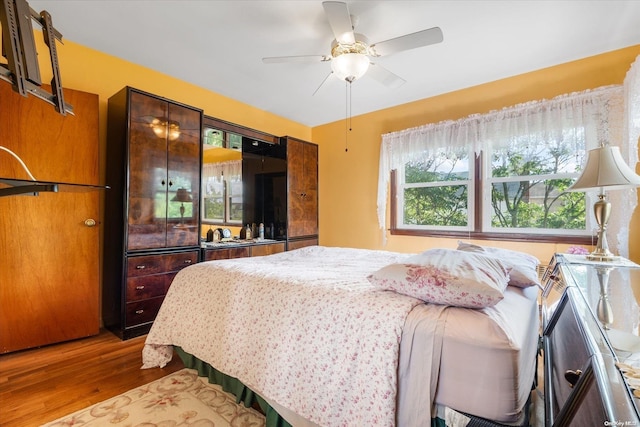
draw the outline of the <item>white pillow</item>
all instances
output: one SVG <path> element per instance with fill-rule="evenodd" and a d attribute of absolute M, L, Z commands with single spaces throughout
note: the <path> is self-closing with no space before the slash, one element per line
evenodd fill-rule
<path fill-rule="evenodd" d="M 457 250 L 471 252 L 499 259 L 508 267 L 510 276 L 509 285 L 523 288 L 540 284 L 537 268 L 539 261 L 536 257 L 523 252 L 493 247 L 483 246 L 473 244 L 459 241 Z"/>
<path fill-rule="evenodd" d="M 497 259 L 477 254 L 449 249 L 431 249 L 420 254 L 409 257 L 401 263 L 391 264 L 384 267 L 368 276 L 369 281 L 379 289 L 390 290 L 432 303 L 453 306 L 473 308 L 480 308 L 494 305 L 503 299 L 503 293 L 508 283 L 508 275 L 507 268 Z"/>

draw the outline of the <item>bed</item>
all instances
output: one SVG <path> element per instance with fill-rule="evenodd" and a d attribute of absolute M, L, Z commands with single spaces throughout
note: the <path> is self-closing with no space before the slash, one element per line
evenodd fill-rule
<path fill-rule="evenodd" d="M 176 276 L 144 344 L 143 368 L 164 366 L 177 350 L 187 365 L 232 390 L 246 405 L 257 399 L 267 414 L 267 425 L 332 426 L 528 425 L 528 400 L 535 377 L 538 334 L 537 287 L 530 283 L 490 291 L 494 301 L 481 308 L 472 308 L 483 295 L 465 290 L 464 303 L 426 303 L 432 296 L 418 296 L 394 287 L 392 277 L 409 275 L 403 268 L 417 263 L 423 268 L 435 253 L 409 254 L 361 249 L 314 246 L 262 257 L 202 262 L 184 269 Z M 450 265 L 454 258 L 476 256 L 478 246 L 469 251 L 440 250 L 435 258 Z M 505 267 L 488 254 L 477 255 L 484 262 Z M 512 268 L 504 267 L 507 282 Z M 485 263 L 478 274 L 487 274 Z M 438 279 L 445 277 L 439 268 Z"/>

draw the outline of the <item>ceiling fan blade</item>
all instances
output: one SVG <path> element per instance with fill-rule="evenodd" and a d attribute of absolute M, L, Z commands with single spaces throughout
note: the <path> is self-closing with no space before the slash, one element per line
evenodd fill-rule
<path fill-rule="evenodd" d="M 315 95 L 323 86 L 331 76 L 333 73 L 334 72 L 330 72 L 321 83 L 313 93 L 312 96 L 316 96 Z"/>
<path fill-rule="evenodd" d="M 403 85 L 406 81 L 400 77 L 381 66 L 371 62 L 366 74 L 373 78 L 384 85 L 392 89 L 396 89 Z"/>
<path fill-rule="evenodd" d="M 301 56 L 290 56 L 272 57 L 268 57 L 262 58 L 263 63 L 267 64 L 274 63 L 285 63 L 298 62 L 323 62 L 331 60 L 331 57 L 326 55 L 305 55 Z"/>
<path fill-rule="evenodd" d="M 334 1 L 323 1 L 323 6 L 324 10 L 337 42 L 345 44 L 355 44 L 355 37 L 353 31 L 353 26 L 347 5 L 346 3 Z"/>
<path fill-rule="evenodd" d="M 398 52 L 439 43 L 443 41 L 443 35 L 442 30 L 438 27 L 420 31 L 395 38 L 374 44 L 370 46 L 373 56 L 386 56 Z"/>

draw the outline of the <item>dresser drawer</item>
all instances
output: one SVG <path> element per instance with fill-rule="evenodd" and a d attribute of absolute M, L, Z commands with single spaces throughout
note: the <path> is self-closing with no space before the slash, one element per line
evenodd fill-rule
<path fill-rule="evenodd" d="M 145 300 L 128 303 L 126 305 L 126 319 L 125 326 L 128 327 L 135 326 L 144 323 L 153 321 L 155 318 L 163 301 L 164 297 L 162 296 Z"/>
<path fill-rule="evenodd" d="M 242 247 L 238 247 L 218 249 L 209 249 L 205 250 L 204 257 L 205 261 L 217 260 L 222 259 L 227 259 L 247 257 L 251 256 L 251 246 L 244 246 Z"/>
<path fill-rule="evenodd" d="M 285 250 L 285 242 L 269 244 L 256 245 L 251 248 L 251 256 L 264 256 L 272 254 L 284 252 Z"/>
<path fill-rule="evenodd" d="M 165 264 L 165 272 L 173 272 L 178 271 L 190 265 L 197 263 L 198 259 L 198 251 L 193 251 L 191 252 L 186 252 L 173 254 L 163 255 Z"/>
<path fill-rule="evenodd" d="M 167 281 L 173 277 L 168 278 L 166 274 L 156 274 L 152 275 L 127 278 L 127 303 L 164 295 L 166 293 Z"/>
<path fill-rule="evenodd" d="M 178 271 L 190 265 L 197 263 L 198 259 L 198 251 L 193 251 L 189 252 L 185 252 L 166 254 L 127 257 L 127 277 L 131 277 L 142 276 L 167 272 Z"/>
<path fill-rule="evenodd" d="M 596 352 L 585 331 L 578 311 L 581 306 L 576 306 L 575 298 L 581 298 L 574 288 L 568 288 L 563 295 L 544 332 L 545 346 L 545 363 L 548 376 L 545 385 L 545 391 L 549 390 L 550 407 L 555 417 L 564 405 L 573 391 L 573 387 L 567 377 L 571 377 L 570 372 L 583 372 L 590 363 L 591 356 Z"/>
<path fill-rule="evenodd" d="M 127 276 L 128 278 L 132 277 L 163 273 L 165 272 L 165 259 L 166 255 L 148 255 L 144 256 L 127 257 Z"/>

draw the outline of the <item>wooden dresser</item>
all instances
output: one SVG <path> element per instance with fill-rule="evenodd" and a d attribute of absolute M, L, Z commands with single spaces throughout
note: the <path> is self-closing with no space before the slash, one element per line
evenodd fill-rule
<path fill-rule="evenodd" d="M 542 301 L 545 405 L 545 426 L 633 426 L 640 425 L 637 399 L 633 397 L 632 390 L 619 362 L 634 360 L 633 365 L 640 367 L 640 340 L 638 336 L 639 310 L 636 295 L 640 295 L 640 268 L 614 267 L 586 262 L 579 257 L 567 255 L 555 255 L 543 280 L 544 289 Z"/>
<path fill-rule="evenodd" d="M 167 99 L 131 88 L 126 87 L 109 99 L 108 108 L 107 181 L 112 188 L 107 195 L 105 203 L 105 235 L 103 279 L 103 318 L 105 326 L 125 340 L 148 332 L 174 275 L 181 269 L 198 261 L 200 249 L 200 183 L 202 111 Z"/>

